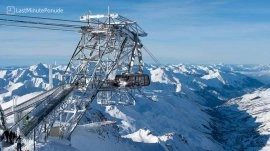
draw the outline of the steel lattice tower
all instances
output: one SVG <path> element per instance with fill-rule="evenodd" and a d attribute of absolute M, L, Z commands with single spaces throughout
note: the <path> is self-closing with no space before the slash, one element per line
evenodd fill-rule
<path fill-rule="evenodd" d="M 143 71 L 143 62 L 141 49 L 143 46 L 140 40 L 140 37 L 144 37 L 148 35 L 137 25 L 137 23 L 117 14 L 107 14 L 105 15 L 85 15 L 81 17 L 81 21 L 88 21 L 87 25 L 82 27 L 80 31 L 81 35 L 81 38 L 71 58 L 66 70 L 65 75 L 67 75 L 65 79 L 70 83 L 75 84 L 78 88 L 69 99 L 73 100 L 65 110 L 65 114 L 62 114 L 61 119 L 65 124 L 64 135 L 66 137 L 70 137 L 71 132 L 73 131 L 76 125 L 90 103 L 97 97 L 97 104 L 108 105 L 115 105 L 119 104 L 126 105 L 135 105 L 135 100 L 133 94 L 136 89 L 145 84 L 137 84 L 137 86 L 127 86 L 127 81 L 116 80 L 117 75 L 125 76 L 132 75 L 142 75 Z M 76 124 L 70 124 L 75 122 Z"/>
<path fill-rule="evenodd" d="M 91 103 L 96 99 L 98 104 L 107 105 L 135 105 L 134 92 L 142 87 L 150 84 L 149 76 L 143 73 L 143 62 L 141 49 L 143 45 L 139 37 L 144 37 L 148 35 L 138 26 L 136 22 L 117 14 L 107 14 L 103 15 L 84 15 L 80 19 L 88 23 L 81 27 L 79 32 L 81 36 L 80 40 L 66 68 L 63 80 L 63 84 L 54 89 L 54 91 L 44 93 L 41 101 L 37 105 L 9 129 L 14 132 L 20 130 L 18 133 L 26 137 L 33 137 L 41 140 L 46 138 L 51 132 L 56 131 L 57 135 L 64 138 L 69 139 L 74 130 Z M 30 114 L 30 124 L 25 126 L 25 117 Z"/>

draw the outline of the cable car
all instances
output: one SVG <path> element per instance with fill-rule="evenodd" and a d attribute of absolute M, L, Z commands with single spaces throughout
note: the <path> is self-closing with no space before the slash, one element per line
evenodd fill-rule
<path fill-rule="evenodd" d="M 126 74 L 122 75 L 116 75 L 114 81 L 113 86 L 118 87 L 131 87 L 129 88 L 138 87 L 146 86 L 150 85 L 150 77 L 146 74 L 131 74 L 125 75 Z"/>

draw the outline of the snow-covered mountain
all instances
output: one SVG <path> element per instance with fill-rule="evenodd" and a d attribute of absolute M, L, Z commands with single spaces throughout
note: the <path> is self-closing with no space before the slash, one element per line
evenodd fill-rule
<path fill-rule="evenodd" d="M 38 150 L 59 150 L 59 147 L 68 150 L 174 150 L 219 150 L 260 149 L 264 146 L 267 146 L 268 136 L 267 118 L 265 116 L 270 108 L 266 105 L 268 104 L 270 92 L 267 88 L 270 83 L 267 78 L 270 72 L 270 66 L 246 65 L 168 65 L 160 67 L 155 65 L 146 65 L 145 69 L 145 73 L 150 74 L 152 82 L 150 86 L 143 88 L 143 94 L 138 93 L 136 96 L 137 101 L 135 106 L 101 106 L 94 102 L 71 137 L 71 147 L 62 142 L 53 138 L 46 144 L 42 143 L 38 144 Z M 0 69 L 0 100 L 7 103 L 15 95 L 25 99 L 26 94 L 31 94 L 36 95 L 41 91 L 45 91 L 48 87 L 48 65 L 42 64 L 21 68 L 16 68 Z M 54 85 L 59 84 L 65 66 L 58 66 L 53 68 Z"/>
<path fill-rule="evenodd" d="M 259 89 L 251 93 L 246 94 L 240 97 L 235 98 L 230 100 L 218 108 L 220 114 L 224 117 L 220 125 L 219 131 L 222 135 L 219 136 L 219 139 L 224 139 L 226 143 L 227 150 L 260 150 L 258 149 L 266 150 L 270 150 L 270 141 L 269 137 L 270 131 L 270 88 L 266 89 Z"/>
<path fill-rule="evenodd" d="M 44 91 L 49 88 L 49 84 L 48 71 L 49 73 L 48 65 L 44 64 L 37 64 L 39 65 L 34 65 L 29 67 L 17 68 L 0 69 L 0 100 L 3 100 L 4 102 L 8 101 L 12 99 L 12 96 L 22 96 L 28 93 L 30 93 L 40 91 Z M 63 72 L 63 68 L 59 67 L 55 67 L 53 71 L 54 72 L 53 76 L 54 82 L 53 80 L 54 85 L 56 85 L 60 82 L 61 76 Z"/>

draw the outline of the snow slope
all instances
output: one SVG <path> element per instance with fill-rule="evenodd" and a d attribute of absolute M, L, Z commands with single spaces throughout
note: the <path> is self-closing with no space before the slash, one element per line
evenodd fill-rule
<path fill-rule="evenodd" d="M 12 96 L 22 96 L 28 93 L 44 91 L 49 88 L 48 71 L 49 73 L 48 66 L 49 65 L 43 64 L 37 64 L 39 65 L 35 65 L 28 67 L 18 68 L 6 69 L 0 70 L 0 100 L 3 100 L 4 102 L 8 101 L 12 99 Z M 58 68 L 54 68 L 53 71 L 54 75 L 54 82 L 53 80 L 54 85 L 56 85 L 60 82 L 60 78 L 57 78 L 59 74 L 63 73 L 63 70 L 59 70 Z"/>
<path fill-rule="evenodd" d="M 220 108 L 224 116 L 225 116 L 230 120 L 224 120 L 225 126 L 228 132 L 228 126 L 225 125 L 231 122 L 235 123 L 233 127 L 229 127 L 229 129 L 232 133 L 230 134 L 230 140 L 228 146 L 234 146 L 234 149 L 253 150 L 260 150 L 258 149 L 266 150 L 270 150 L 270 109 L 270 89 L 260 89 L 253 92 L 234 99 L 230 100 Z M 238 142 L 242 140 L 242 143 Z M 231 137 L 232 136 L 238 136 L 236 137 Z M 240 121 L 242 122 L 235 122 Z M 229 136 L 224 136 L 227 137 Z"/>
<path fill-rule="evenodd" d="M 267 85 L 267 80 L 261 80 L 250 75 L 255 75 L 259 72 L 266 72 L 270 71 L 268 66 L 214 65 L 180 65 L 168 65 L 160 67 L 153 65 L 146 65 L 144 71 L 151 76 L 152 82 L 150 86 L 143 88 L 142 93 L 136 93 L 136 106 L 101 106 L 94 102 L 72 135 L 70 142 L 66 142 L 57 138 L 50 138 L 48 143 L 38 143 L 38 150 L 91 150 L 166 150 L 174 151 L 179 150 L 237 150 L 246 145 L 241 143 L 240 144 L 237 136 L 239 132 L 246 133 L 249 129 L 249 135 L 263 141 L 261 135 L 265 133 L 269 126 L 264 127 L 259 124 L 268 120 L 264 114 L 265 110 L 258 116 L 263 117 L 260 121 L 254 120 L 252 114 L 249 110 L 259 105 L 250 103 L 249 109 L 245 103 L 245 108 L 229 107 L 237 102 L 229 101 L 256 90 Z M 13 96 L 17 96 L 20 102 L 47 89 L 48 85 L 48 65 L 41 64 L 30 66 L 31 67 L 3 69 L 0 70 L 0 100 L 7 103 L 2 105 L 6 107 L 11 105 L 10 100 L 12 100 Z M 58 66 L 53 68 L 53 84 L 56 85 L 60 82 L 61 76 L 65 68 L 64 66 Z M 245 125 L 238 120 L 242 120 L 246 117 L 252 117 L 248 124 L 241 131 L 236 128 Z M 247 137 L 246 144 L 250 144 L 252 142 L 248 135 L 242 135 Z M 262 127 L 261 131 L 250 131 L 258 127 Z M 236 133 L 228 133 L 227 128 L 232 128 L 228 130 Z M 257 143 L 257 149 L 262 147 Z M 236 118 L 234 113 L 241 116 Z M 228 120 L 227 118 L 236 119 L 234 120 Z M 27 149 L 33 150 L 29 146 Z M 224 119 L 220 118 L 224 115 Z"/>

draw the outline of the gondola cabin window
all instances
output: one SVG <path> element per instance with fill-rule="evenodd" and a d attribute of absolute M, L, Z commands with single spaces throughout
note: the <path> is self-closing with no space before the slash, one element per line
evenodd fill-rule
<path fill-rule="evenodd" d="M 116 75 L 115 80 L 115 84 L 113 85 L 120 87 L 120 86 L 131 87 L 137 87 L 148 86 L 150 83 L 150 79 L 148 75 L 144 74 L 131 74 L 127 75 Z"/>

